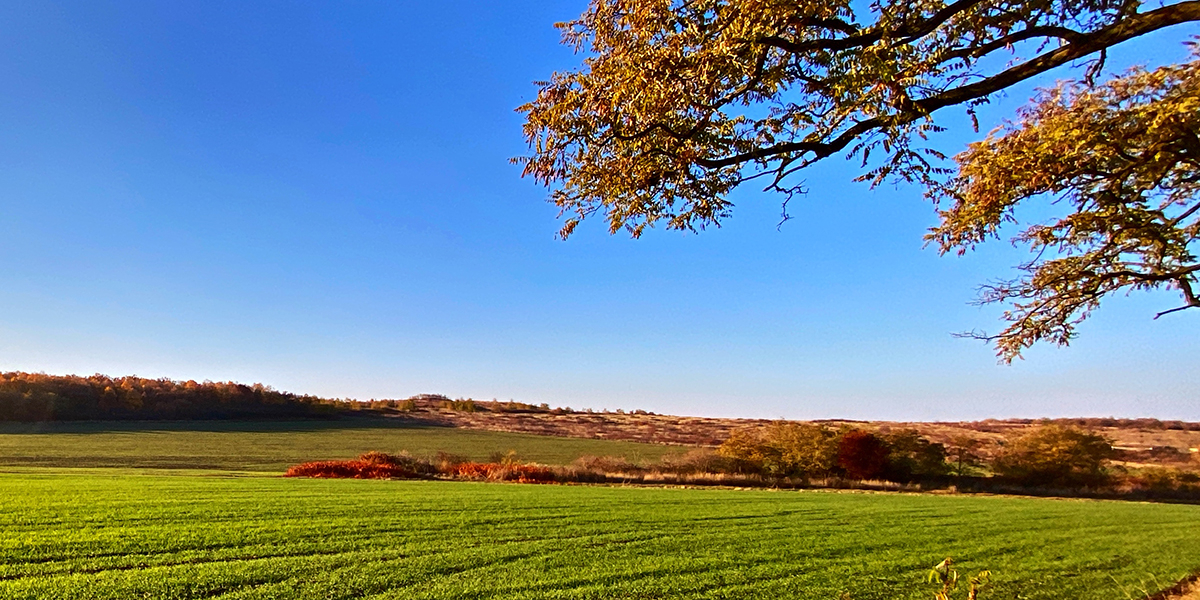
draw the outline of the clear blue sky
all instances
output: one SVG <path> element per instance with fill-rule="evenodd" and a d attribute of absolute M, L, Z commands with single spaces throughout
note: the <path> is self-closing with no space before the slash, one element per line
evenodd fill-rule
<path fill-rule="evenodd" d="M 952 331 L 997 328 L 997 309 L 969 306 L 976 284 L 1009 274 L 1022 255 L 1001 242 L 966 258 L 940 257 L 920 241 L 934 214 L 917 189 L 853 185 L 850 165 L 833 161 L 805 175 L 812 194 L 792 204 L 793 221 L 776 230 L 781 198 L 748 189 L 738 194 L 735 215 L 725 226 L 696 236 L 658 230 L 639 240 L 607 236 L 600 221 L 586 225 L 569 242 L 556 241 L 556 211 L 507 158 L 524 153 L 517 106 L 532 96 L 534 81 L 577 62 L 550 24 L 578 15 L 584 2 L 62 2 L 42 1 L 0 5 L 0 354 L 0 369 L 265 382 L 281 389 L 339 397 L 402 397 L 423 392 L 599 408 L 634 408 L 699 415 L 943 419 L 1021 416 L 1106 415 L 1200 419 L 1200 310 L 1151 321 L 1151 314 L 1179 303 L 1169 292 L 1109 300 L 1070 349 L 1036 348 L 1018 365 L 1000 366 L 983 343 L 952 338 Z M 1179 60 L 1183 29 L 1119 52 L 1114 62 Z M 985 115 L 985 129 L 1029 97 L 1028 87 L 995 104 Z M 957 151 L 968 132 L 944 137 L 943 147 Z"/>

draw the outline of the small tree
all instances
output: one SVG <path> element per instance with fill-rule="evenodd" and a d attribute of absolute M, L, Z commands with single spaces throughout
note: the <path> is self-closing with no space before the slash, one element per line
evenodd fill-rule
<path fill-rule="evenodd" d="M 983 463 L 979 451 L 983 444 L 981 440 L 968 435 L 959 435 L 952 438 L 947 446 L 948 458 L 953 467 L 953 473 L 960 477 L 970 473 Z"/>
<path fill-rule="evenodd" d="M 846 476 L 851 479 L 878 479 L 883 475 L 888 465 L 889 449 L 882 439 L 872 433 L 860 430 L 852 430 L 845 433 L 841 438 L 838 451 L 838 466 L 844 470 Z"/>
<path fill-rule="evenodd" d="M 1102 484 L 1107 478 L 1105 467 L 1112 452 L 1111 441 L 1103 436 L 1072 428 L 1055 425 L 1047 425 L 1022 435 L 1005 446 L 994 464 L 997 474 L 1030 485 L 1089 486 Z"/>
<path fill-rule="evenodd" d="M 942 444 L 932 442 L 921 436 L 916 429 L 901 429 L 881 436 L 888 448 L 887 467 L 886 477 L 893 480 L 910 480 L 916 477 L 945 475 L 949 469 L 946 463 L 946 447 Z"/>
<path fill-rule="evenodd" d="M 836 433 L 820 425 L 777 422 L 763 428 L 734 430 L 729 438 L 718 450 L 719 454 L 730 459 L 743 470 L 753 471 L 772 476 L 818 477 L 828 475 L 837 464 L 838 450 L 838 441 Z"/>

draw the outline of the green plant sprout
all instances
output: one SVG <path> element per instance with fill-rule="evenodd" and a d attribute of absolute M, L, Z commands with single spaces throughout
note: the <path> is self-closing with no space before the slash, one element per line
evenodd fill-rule
<path fill-rule="evenodd" d="M 952 567 L 953 563 L 952 558 L 948 557 L 929 571 L 927 582 L 939 584 L 942 588 L 935 593 L 935 600 L 954 600 L 960 596 L 956 593 L 959 588 L 960 577 L 958 571 Z M 990 583 L 991 572 L 985 569 L 967 580 L 967 587 L 966 600 L 976 600 L 980 591 L 986 589 Z"/>

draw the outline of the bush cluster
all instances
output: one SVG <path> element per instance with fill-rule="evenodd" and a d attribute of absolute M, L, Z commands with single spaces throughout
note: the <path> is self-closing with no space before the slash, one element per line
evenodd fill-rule
<path fill-rule="evenodd" d="M 1110 476 L 1105 467 L 1113 452 L 1111 441 L 1100 435 L 1061 425 L 1048 425 L 1031 431 L 1012 440 L 1005 445 L 992 465 L 997 475 L 1029 486 L 1082 487 L 1098 487 L 1110 483 Z"/>
<path fill-rule="evenodd" d="M 736 430 L 717 451 L 725 461 L 704 466 L 708 472 L 725 472 L 759 476 L 767 480 L 869 480 L 941 486 L 954 485 L 972 489 L 1045 490 L 1056 492 L 1130 493 L 1153 497 L 1191 497 L 1200 493 L 1200 474 L 1183 468 L 1130 469 L 1112 466 L 1111 461 L 1116 455 L 1110 438 L 1065 424 L 1047 423 L 1001 444 L 986 462 L 978 452 L 978 440 L 954 438 L 949 446 L 928 440 L 911 429 L 876 432 L 850 428 L 834 429 L 818 424 L 778 422 L 766 427 Z M 1181 466 L 1192 460 L 1189 455 L 1170 448 L 1172 459 Z M 1157 457 L 1168 450 L 1149 451 Z"/>
<path fill-rule="evenodd" d="M 951 475 L 953 463 L 961 462 L 961 456 L 948 456 L 944 445 L 924 439 L 911 430 L 875 433 L 849 428 L 835 430 L 819 425 L 776 423 L 768 427 L 735 432 L 720 449 L 695 448 L 682 455 L 667 455 L 657 462 L 634 462 L 624 457 L 582 456 L 569 466 L 549 466 L 524 463 L 514 451 L 494 453 L 486 464 L 443 452 L 431 460 L 376 452 L 365 453 L 355 460 L 310 462 L 289 468 L 287 476 L 298 477 L 401 479 L 424 478 L 535 483 L 626 483 L 795 487 L 842 487 L 912 491 L 953 486 L 962 491 L 1115 496 L 1176 499 L 1200 498 L 1200 474 L 1177 468 L 1155 468 L 1130 471 L 1107 464 L 1112 449 L 1102 436 L 1054 424 L 1036 429 L 1006 444 L 992 461 L 993 477 Z"/>
<path fill-rule="evenodd" d="M 375 479 L 401 479 L 426 478 L 437 474 L 438 470 L 429 462 L 403 454 L 395 455 L 372 451 L 362 454 L 356 460 L 344 461 L 328 461 L 310 462 L 288 468 L 285 476 L 294 477 Z"/>
<path fill-rule="evenodd" d="M 473 462 L 448 454 L 441 454 L 433 461 L 413 457 L 407 454 L 393 455 L 381 452 L 373 451 L 362 454 L 356 460 L 308 462 L 289 468 L 285 475 L 291 477 L 376 479 L 414 479 L 435 477 L 472 480 L 511 481 L 522 483 L 547 483 L 560 480 L 554 470 L 545 466 L 520 463 L 510 458 L 502 462 L 485 463 Z"/>
<path fill-rule="evenodd" d="M 857 429 L 832 429 L 824 425 L 777 422 L 762 428 L 735 430 L 717 452 L 728 459 L 736 472 L 774 477 L 787 477 L 807 479 L 839 477 L 858 480 L 884 480 L 905 482 L 924 477 L 945 475 L 948 471 L 945 447 L 921 437 L 914 429 L 878 434 Z"/>

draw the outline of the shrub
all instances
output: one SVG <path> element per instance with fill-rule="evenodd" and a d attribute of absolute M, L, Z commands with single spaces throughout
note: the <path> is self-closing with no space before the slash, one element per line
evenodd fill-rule
<path fill-rule="evenodd" d="M 493 474 L 493 478 L 506 481 L 515 481 L 521 483 L 551 483 L 557 480 L 555 473 L 551 468 L 538 465 L 523 464 L 521 465 L 500 465 L 500 468 Z"/>
<path fill-rule="evenodd" d="M 1155 492 L 1193 492 L 1200 489 L 1200 474 L 1176 468 L 1153 467 L 1144 469 L 1129 477 L 1127 481 L 1136 488 L 1140 488 Z"/>
<path fill-rule="evenodd" d="M 434 464 L 438 471 L 443 473 L 452 471 L 453 467 L 459 464 L 470 462 L 467 457 L 443 451 L 439 451 L 434 460 Z"/>
<path fill-rule="evenodd" d="M 859 480 L 878 479 L 883 475 L 888 465 L 889 450 L 884 441 L 872 433 L 860 430 L 851 430 L 842 435 L 838 446 L 837 465 L 844 470 L 846 477 Z"/>
<path fill-rule="evenodd" d="M 524 483 L 548 483 L 556 481 L 555 473 L 552 469 L 538 465 L 507 464 L 466 462 L 457 464 L 444 473 L 456 478 L 476 480 L 509 481 Z"/>
<path fill-rule="evenodd" d="M 428 462 L 405 455 L 395 456 L 373 451 L 361 455 L 357 460 L 347 461 L 323 461 L 303 463 L 289 468 L 284 475 L 290 477 L 381 479 L 406 479 L 426 477 L 435 473 L 436 469 Z"/>
<path fill-rule="evenodd" d="M 493 470 L 493 465 L 489 463 L 465 462 L 450 465 L 448 468 L 443 469 L 442 473 L 458 478 L 471 479 L 487 479 Z"/>
<path fill-rule="evenodd" d="M 442 402 L 442 409 L 461 412 L 478 412 L 479 408 L 473 399 L 459 399 L 457 400 L 446 400 Z"/>
<path fill-rule="evenodd" d="M 1103 436 L 1072 428 L 1056 425 L 1046 425 L 1022 435 L 1004 446 L 993 466 L 998 474 L 1025 485 L 1050 485 L 1068 487 L 1104 485 L 1108 478 L 1105 469 L 1108 459 L 1112 453 L 1111 441 Z"/>
<path fill-rule="evenodd" d="M 384 465 L 408 473 L 413 477 L 436 474 L 437 470 L 433 464 L 426 460 L 416 458 L 404 453 L 393 455 L 375 451 L 370 451 L 359 456 L 358 460 L 371 464 Z"/>
<path fill-rule="evenodd" d="M 894 481 L 910 481 L 915 478 L 946 475 L 949 469 L 946 460 L 946 447 L 939 443 L 934 443 L 920 436 L 916 429 L 902 429 L 880 436 L 888 449 L 887 464 L 884 477 Z"/>
<path fill-rule="evenodd" d="M 984 442 L 970 435 L 959 435 L 951 438 L 947 451 L 949 461 L 953 468 L 953 473 L 959 477 L 969 475 L 984 464 L 980 452 Z"/>
<path fill-rule="evenodd" d="M 759 473 L 774 477 L 786 477 L 791 476 L 807 478 L 828 476 L 836 466 L 838 451 L 838 438 L 836 433 L 823 426 L 782 422 L 774 422 L 763 428 L 734 430 L 729 439 L 718 448 L 718 453 L 731 461 L 735 470 L 739 472 Z"/>
<path fill-rule="evenodd" d="M 572 464 L 577 469 L 599 473 L 643 473 L 646 469 L 641 466 L 631 462 L 624 457 L 584 455 L 576 459 Z"/>

